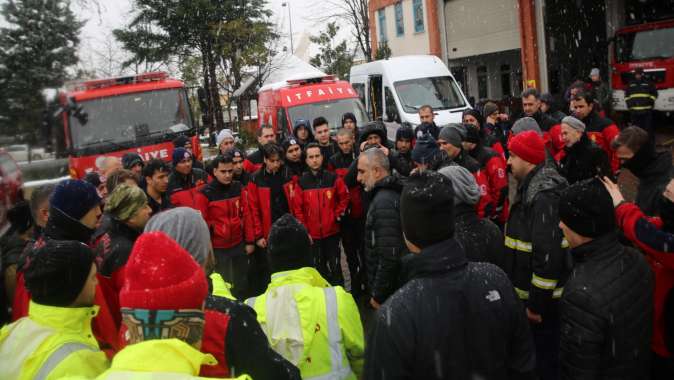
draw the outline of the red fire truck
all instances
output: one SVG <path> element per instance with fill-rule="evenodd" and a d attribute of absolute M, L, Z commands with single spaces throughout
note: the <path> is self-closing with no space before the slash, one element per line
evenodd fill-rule
<path fill-rule="evenodd" d="M 334 131 L 341 126 L 341 118 L 344 113 L 350 112 L 355 115 L 358 125 L 362 125 L 369 120 L 357 93 L 347 81 L 336 80 L 333 76 L 329 75 L 315 78 L 293 79 L 264 86 L 259 90 L 258 111 L 258 127 L 263 124 L 272 125 L 279 136 L 283 137 L 292 134 L 294 122 L 299 119 L 305 119 L 311 123 L 313 119 L 319 116 L 325 117 Z"/>
<path fill-rule="evenodd" d="M 69 160 L 69 172 L 72 177 L 81 178 L 88 172 L 99 168 L 103 160 L 109 156 L 121 157 L 128 152 L 136 152 L 145 160 L 157 158 L 169 161 L 172 155 L 173 147 L 172 140 L 179 135 L 190 136 L 195 156 L 200 160 L 201 152 L 198 137 L 193 120 L 185 86 L 182 81 L 169 78 L 163 71 L 132 76 L 88 81 L 74 85 L 73 88 L 59 94 L 59 101 L 61 106 L 63 129 L 62 143 Z"/>
<path fill-rule="evenodd" d="M 645 76 L 653 82 L 658 90 L 658 95 L 655 105 L 655 111 L 674 113 L 674 18 L 662 21 L 652 22 L 629 26 L 619 29 L 616 33 L 614 47 L 612 54 L 612 81 L 614 110 L 619 111 L 627 111 L 624 94 L 627 87 L 634 74 L 634 69 L 639 67 L 643 68 Z"/>

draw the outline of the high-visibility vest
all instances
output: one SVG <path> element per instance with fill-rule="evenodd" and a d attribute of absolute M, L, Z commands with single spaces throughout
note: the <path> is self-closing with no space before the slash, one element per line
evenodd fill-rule
<path fill-rule="evenodd" d="M 322 380 L 355 379 L 362 369 L 363 337 L 359 314 L 353 298 L 340 287 L 331 287 L 318 273 L 314 268 L 302 268 L 297 270 L 275 273 L 272 277 L 272 282 L 265 294 L 247 300 L 246 304 L 254 308 L 261 326 L 267 335 L 273 349 L 299 368 L 303 379 Z"/>
<path fill-rule="evenodd" d="M 98 306 L 79 308 L 66 308 L 41 305 L 31 301 L 29 308 L 29 317 L 24 317 L 0 330 L 0 380 L 9 379 L 16 380 L 27 379 L 44 380 L 61 378 L 66 375 L 74 376 L 96 377 L 110 366 L 106 356 L 99 348 L 91 329 L 91 321 L 98 311 Z"/>

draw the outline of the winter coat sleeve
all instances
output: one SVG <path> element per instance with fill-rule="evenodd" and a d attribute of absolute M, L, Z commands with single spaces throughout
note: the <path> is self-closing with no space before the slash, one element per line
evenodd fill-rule
<path fill-rule="evenodd" d="M 413 378 L 412 370 L 416 351 L 415 340 L 410 338 L 415 336 L 414 327 L 414 322 L 411 317 L 412 313 L 408 310 L 399 310 L 399 304 L 394 308 L 391 304 L 387 303 L 380 308 L 374 320 L 372 329 L 368 336 L 368 342 L 366 346 L 364 374 L 363 379 L 370 380 L 386 380 L 409 379 Z M 405 304 L 400 308 L 405 309 Z"/>
<path fill-rule="evenodd" d="M 372 297 L 380 304 L 384 302 L 395 290 L 398 283 L 398 279 L 400 267 L 400 248 L 402 245 L 402 234 L 399 207 L 398 202 L 391 199 L 384 199 L 375 206 L 373 213 L 373 229 L 374 233 L 373 242 L 373 246 L 374 254 L 377 259 L 375 264 L 376 266 L 375 277 L 372 281 Z"/>
<path fill-rule="evenodd" d="M 208 212 L 209 200 L 202 192 L 198 191 L 195 194 L 195 209 L 200 212 L 202 216 L 206 222 L 210 230 L 212 231 L 212 222 L 209 217 Z"/>
<path fill-rule="evenodd" d="M 508 195 L 508 179 L 506 175 L 506 164 L 503 158 L 499 155 L 493 157 L 487 162 L 486 171 L 488 175 L 489 185 L 489 189 L 492 201 L 495 206 L 496 215 L 500 215 L 502 211 L 505 201 Z"/>
<path fill-rule="evenodd" d="M 358 158 L 351 163 L 351 164 L 346 175 L 344 177 L 344 181 L 347 187 L 351 188 L 357 185 L 357 166 Z"/>
<path fill-rule="evenodd" d="M 604 139 L 605 143 L 605 150 L 613 172 L 617 172 L 620 166 L 619 160 L 615 152 L 611 146 L 612 143 L 616 138 L 619 135 L 620 131 L 615 123 L 613 123 L 606 127 L 602 131 L 602 135 Z"/>
<path fill-rule="evenodd" d="M 340 219 L 344 216 L 349 205 L 350 199 L 350 195 L 348 190 L 343 180 L 339 176 L 336 180 L 335 184 L 337 199 L 337 208 L 335 213 L 336 217 Z"/>
<path fill-rule="evenodd" d="M 231 315 L 226 340 L 227 354 L 227 361 L 231 369 L 236 375 L 247 374 L 254 379 L 301 379 L 298 369 L 271 348 L 266 336 L 256 318 L 254 310 L 246 306 L 236 309 L 236 314 Z"/>
<path fill-rule="evenodd" d="M 656 224 L 659 220 L 656 218 L 648 218 L 634 203 L 624 203 L 616 208 L 616 219 L 619 226 L 627 238 L 641 249 L 649 253 L 657 252 L 670 253 L 674 253 L 674 235 L 661 230 Z"/>
<path fill-rule="evenodd" d="M 244 235 L 244 239 L 247 244 L 254 244 L 255 240 L 254 228 L 254 224 L 252 216 L 252 212 L 250 208 L 250 201 L 249 197 L 248 186 L 242 187 L 241 196 L 241 207 L 243 226 Z"/>
<path fill-rule="evenodd" d="M 339 286 L 336 290 L 339 302 L 338 307 L 338 317 L 345 349 L 351 368 L 358 378 L 362 377 L 364 360 L 364 340 L 363 329 L 358 308 L 352 296 Z"/>
<path fill-rule="evenodd" d="M 251 223 L 245 227 L 247 231 L 246 233 L 247 239 L 252 236 L 254 242 L 263 237 L 261 213 L 259 199 L 256 184 L 252 180 L 248 183 L 246 191 L 248 200 L 248 208 L 250 213 L 249 220 Z"/>
<path fill-rule="evenodd" d="M 541 192 L 534 198 L 532 206 L 532 214 L 535 219 L 531 221 L 532 231 L 532 277 L 530 289 L 530 295 L 527 307 L 537 314 L 543 314 L 543 319 L 553 297 L 553 293 L 564 269 L 565 250 L 562 246 L 563 236 L 559 227 L 558 198 L 546 192 Z"/>
<path fill-rule="evenodd" d="M 601 311 L 597 310 L 590 294 L 582 290 L 578 290 L 564 294 L 564 308 L 562 312 L 560 347 L 560 357 L 561 379 L 596 379 L 600 377 L 601 356 L 604 345 L 609 343 L 604 341 L 605 321 L 600 317 Z"/>

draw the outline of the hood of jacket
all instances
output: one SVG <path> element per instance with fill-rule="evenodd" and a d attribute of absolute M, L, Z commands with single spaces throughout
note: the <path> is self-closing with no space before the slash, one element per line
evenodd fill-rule
<path fill-rule="evenodd" d="M 537 194 L 544 191 L 559 191 L 568 185 L 567 179 L 560 175 L 554 164 L 546 160 L 545 162 L 539 165 L 529 174 L 520 188 L 520 194 L 524 194 L 524 202 L 528 204 L 532 202 Z"/>
<path fill-rule="evenodd" d="M 437 276 L 466 266 L 468 262 L 466 255 L 462 246 L 453 238 L 452 238 L 427 247 L 418 254 L 409 254 L 403 258 L 403 277 L 406 282 L 416 278 Z"/>
<path fill-rule="evenodd" d="M 315 268 L 311 267 L 304 267 L 299 269 L 277 272 L 272 274 L 270 283 L 268 289 L 274 288 L 290 284 L 300 283 L 316 287 L 321 287 L 323 288 L 331 286 L 328 281 L 323 278 Z"/>
<path fill-rule="evenodd" d="M 122 350 L 116 354 L 111 363 L 110 372 L 119 372 L 123 371 L 136 372 L 157 372 L 187 374 L 194 376 L 198 375 L 202 365 L 213 365 L 217 364 L 217 360 L 211 355 L 202 353 L 188 344 L 178 339 L 159 339 L 141 342 L 127 346 Z"/>

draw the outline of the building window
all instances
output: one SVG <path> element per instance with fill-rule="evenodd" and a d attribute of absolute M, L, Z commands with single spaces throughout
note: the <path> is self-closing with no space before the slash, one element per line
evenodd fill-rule
<path fill-rule="evenodd" d="M 380 42 L 387 42 L 386 23 L 386 19 L 385 8 L 383 8 L 378 10 L 379 32 L 379 38 Z"/>
<path fill-rule="evenodd" d="M 399 2 L 394 5 L 395 12 L 396 32 L 397 36 L 402 36 L 404 35 L 404 31 L 403 14 L 402 2 Z"/>
<path fill-rule="evenodd" d="M 502 64 L 501 67 L 501 88 L 503 97 L 512 95 L 511 76 L 511 69 L 509 64 Z"/>
<path fill-rule="evenodd" d="M 413 10 L 414 28 L 416 33 L 424 33 L 424 22 L 423 7 L 422 0 L 413 0 Z"/>
<path fill-rule="evenodd" d="M 478 66 L 477 69 L 478 93 L 478 100 L 480 100 L 488 98 L 488 75 L 486 66 Z"/>

